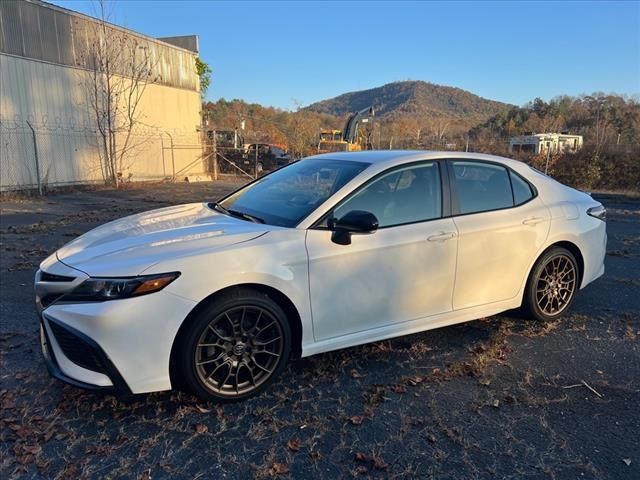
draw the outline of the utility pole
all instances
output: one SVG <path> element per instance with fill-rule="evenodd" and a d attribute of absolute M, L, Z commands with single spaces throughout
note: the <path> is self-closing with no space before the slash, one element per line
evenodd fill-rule
<path fill-rule="evenodd" d="M 547 147 L 547 153 L 545 169 L 545 174 L 548 174 L 548 170 L 550 155 L 551 148 L 549 147 Z"/>
<path fill-rule="evenodd" d="M 26 122 L 32 133 L 34 153 L 36 176 L 37 185 L 39 194 L 41 197 L 43 193 L 41 180 L 40 173 L 39 159 L 37 145 L 37 139 L 36 135 L 35 130 L 29 121 Z"/>

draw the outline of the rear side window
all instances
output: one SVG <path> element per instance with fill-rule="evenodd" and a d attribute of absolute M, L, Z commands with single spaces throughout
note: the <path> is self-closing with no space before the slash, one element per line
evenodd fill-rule
<path fill-rule="evenodd" d="M 508 208 L 514 206 L 510 178 L 506 168 L 498 165 L 485 163 L 462 161 L 452 161 L 455 185 L 457 193 L 460 214 L 466 214 Z"/>
<path fill-rule="evenodd" d="M 514 172 L 511 171 L 509 172 L 513 189 L 514 202 L 516 206 L 520 205 L 525 203 L 533 197 L 533 192 L 530 185 L 524 179 Z"/>

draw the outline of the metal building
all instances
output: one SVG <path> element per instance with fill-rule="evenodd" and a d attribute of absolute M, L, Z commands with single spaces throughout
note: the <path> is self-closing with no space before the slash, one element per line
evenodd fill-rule
<path fill-rule="evenodd" d="M 517 136 L 510 139 L 509 152 L 528 152 L 533 154 L 574 152 L 582 148 L 583 144 L 583 137 L 580 135 L 574 135 L 566 133 L 542 133 L 536 134 Z"/>
<path fill-rule="evenodd" d="M 197 37 L 170 37 L 159 40 L 38 0 L 2 0 L 0 4 L 0 190 L 104 181 L 104 170 L 101 166 L 101 137 L 87 87 L 96 73 L 90 52 L 94 45 L 104 45 L 106 38 L 123 38 L 135 45 L 132 56 L 124 59 L 122 65 L 139 63 L 138 52 L 147 60 L 149 67 L 148 79 L 144 79 L 145 89 L 141 95 L 127 145 L 131 145 L 118 173 L 123 180 L 138 180 L 183 177 L 202 173 L 205 168 L 201 160 L 200 135 L 198 131 L 200 105 L 199 78 L 196 72 Z"/>

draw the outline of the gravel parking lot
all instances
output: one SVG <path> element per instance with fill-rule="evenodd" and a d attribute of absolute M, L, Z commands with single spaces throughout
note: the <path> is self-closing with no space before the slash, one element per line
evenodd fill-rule
<path fill-rule="evenodd" d="M 640 479 L 640 200 L 610 195 L 597 198 L 607 206 L 609 242 L 605 276 L 581 292 L 569 315 L 555 323 L 537 324 L 510 313 L 469 323 L 294 361 L 267 393 L 243 403 L 222 406 L 204 403 L 182 392 L 143 395 L 125 399 L 89 393 L 62 384 L 49 378 L 40 353 L 32 287 L 33 275 L 41 260 L 72 238 L 108 220 L 141 211 L 172 204 L 218 198 L 236 186 L 230 182 L 131 187 L 122 191 L 100 190 L 54 194 L 42 200 L 3 200 L 1 208 L 0 271 L 0 475 L 4 478 L 317 478 L 565 478 Z"/>

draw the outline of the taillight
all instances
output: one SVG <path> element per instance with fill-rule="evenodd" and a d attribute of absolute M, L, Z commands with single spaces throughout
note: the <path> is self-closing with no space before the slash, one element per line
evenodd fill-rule
<path fill-rule="evenodd" d="M 606 221 L 606 209 L 604 206 L 600 205 L 599 206 L 593 207 L 588 209 L 587 212 L 588 215 L 598 219 L 602 221 Z"/>

